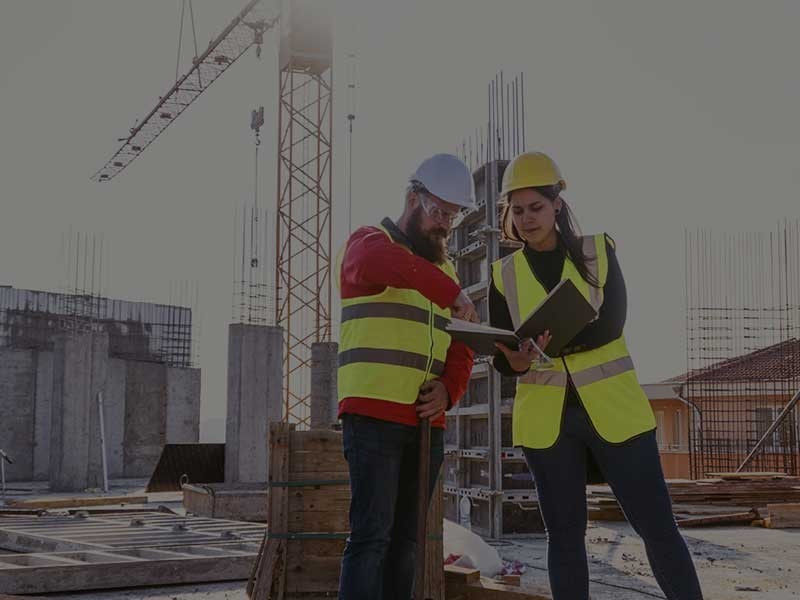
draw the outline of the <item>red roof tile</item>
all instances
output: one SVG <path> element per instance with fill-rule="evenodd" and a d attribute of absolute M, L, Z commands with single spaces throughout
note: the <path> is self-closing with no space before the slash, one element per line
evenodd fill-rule
<path fill-rule="evenodd" d="M 800 339 L 792 339 L 740 356 L 713 364 L 706 368 L 692 371 L 664 381 L 664 383 L 682 383 L 704 381 L 723 382 L 727 381 L 784 380 L 800 379 Z"/>

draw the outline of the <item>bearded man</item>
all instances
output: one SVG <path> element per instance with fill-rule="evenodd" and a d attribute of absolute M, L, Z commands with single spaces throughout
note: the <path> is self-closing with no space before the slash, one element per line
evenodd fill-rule
<path fill-rule="evenodd" d="M 413 592 L 416 539 L 417 493 L 432 493 L 443 459 L 445 414 L 462 396 L 468 385 L 474 357 L 467 345 L 451 340 L 445 328 L 451 317 L 477 321 L 476 308 L 459 286 L 455 268 L 447 257 L 447 242 L 452 224 L 461 209 L 475 208 L 473 177 L 465 163 L 451 154 L 438 154 L 423 161 L 409 179 L 403 213 L 396 222 L 386 217 L 379 225 L 360 228 L 349 237 L 341 261 L 338 280 L 342 305 L 338 375 L 339 416 L 342 422 L 344 453 L 349 465 L 351 493 L 350 516 L 351 531 L 343 555 L 339 594 L 340 600 L 410 599 Z M 431 419 L 430 489 L 418 491 L 420 419 Z"/>

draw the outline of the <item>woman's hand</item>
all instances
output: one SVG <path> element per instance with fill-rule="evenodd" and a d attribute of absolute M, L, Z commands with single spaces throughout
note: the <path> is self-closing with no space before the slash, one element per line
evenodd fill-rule
<path fill-rule="evenodd" d="M 540 358 L 540 354 L 535 348 L 531 338 L 527 338 L 520 343 L 519 350 L 512 350 L 502 343 L 496 342 L 495 346 L 504 354 L 507 359 L 509 364 L 514 371 L 521 373 L 528 371 L 533 361 Z M 549 330 L 537 337 L 536 344 L 543 352 L 552 338 Z"/>

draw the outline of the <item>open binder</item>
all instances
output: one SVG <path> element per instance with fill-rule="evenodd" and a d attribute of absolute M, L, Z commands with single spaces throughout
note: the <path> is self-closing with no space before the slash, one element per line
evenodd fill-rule
<path fill-rule="evenodd" d="M 535 307 L 516 331 L 502 329 L 455 319 L 448 324 L 447 329 L 453 339 L 463 342 L 479 355 L 494 355 L 497 351 L 494 342 L 501 342 L 513 349 L 517 348 L 522 339 L 531 338 L 535 341 L 537 336 L 549 330 L 552 338 L 547 347 L 543 349 L 548 356 L 558 356 L 567 344 L 589 323 L 597 317 L 597 312 L 578 290 L 570 279 L 565 279 L 555 286 L 539 305 Z"/>

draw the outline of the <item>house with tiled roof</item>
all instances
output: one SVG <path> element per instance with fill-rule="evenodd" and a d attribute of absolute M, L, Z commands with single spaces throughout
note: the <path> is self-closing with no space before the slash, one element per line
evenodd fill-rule
<path fill-rule="evenodd" d="M 800 387 L 800 339 L 794 338 L 655 383 L 643 385 L 655 413 L 658 426 L 657 434 L 664 472 L 667 478 L 705 477 L 709 472 L 734 471 L 765 433 Z M 800 474 L 800 413 L 796 407 L 784 419 L 746 470 L 773 471 Z"/>

